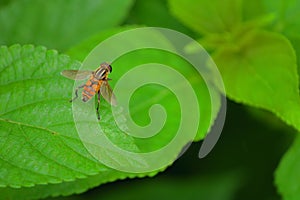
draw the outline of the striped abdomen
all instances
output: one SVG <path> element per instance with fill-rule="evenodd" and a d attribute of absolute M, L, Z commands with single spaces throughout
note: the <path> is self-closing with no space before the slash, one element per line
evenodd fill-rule
<path fill-rule="evenodd" d="M 85 102 L 86 102 L 98 92 L 100 88 L 102 81 L 103 80 L 99 80 L 94 77 L 94 75 L 92 75 L 86 83 L 82 91 L 82 101 Z"/>

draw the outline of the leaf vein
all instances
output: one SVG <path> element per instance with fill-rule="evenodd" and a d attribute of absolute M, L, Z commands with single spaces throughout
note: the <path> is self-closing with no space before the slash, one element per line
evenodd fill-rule
<path fill-rule="evenodd" d="M 55 163 L 56 163 L 64 168 L 72 170 L 72 174 L 73 172 L 73 171 L 81 173 L 83 173 L 79 171 L 64 164 L 52 158 L 47 156 L 32 144 L 32 143 L 28 138 L 23 128 L 22 129 L 22 125 L 19 124 L 18 126 L 22 133 L 23 133 L 24 137 L 33 148 L 34 149 L 42 156 L 49 160 L 50 160 Z"/>

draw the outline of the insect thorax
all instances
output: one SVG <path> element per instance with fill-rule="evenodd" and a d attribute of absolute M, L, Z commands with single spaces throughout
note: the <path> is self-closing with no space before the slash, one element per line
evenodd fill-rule
<path fill-rule="evenodd" d="M 108 72 L 105 68 L 101 68 L 101 67 L 97 69 L 94 74 L 94 77 L 99 80 L 104 80 L 102 79 L 106 78 L 106 76 Z"/>

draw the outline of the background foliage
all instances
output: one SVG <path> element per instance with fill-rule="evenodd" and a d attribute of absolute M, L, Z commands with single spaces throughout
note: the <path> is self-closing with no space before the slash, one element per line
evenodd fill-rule
<path fill-rule="evenodd" d="M 36 0 L 6 0 L 0 2 L 0 94 L 0 199 L 37 199 L 41 198 L 58 199 L 84 199 L 88 198 L 123 199 L 151 199 L 155 198 L 194 199 L 300 199 L 300 174 L 299 165 L 300 143 L 297 134 L 300 129 L 300 108 L 298 72 L 300 48 L 299 0 L 256 0 L 252 1 L 240 0 L 111 0 L 54 0 L 50 1 Z M 71 105 L 66 101 L 71 95 L 72 82 L 60 77 L 59 72 L 64 69 L 76 69 L 87 54 L 94 46 L 109 36 L 124 30 L 144 26 L 154 26 L 170 28 L 184 33 L 196 39 L 210 52 L 223 76 L 229 102 L 225 127 L 217 146 L 209 156 L 201 160 L 196 157 L 201 143 L 194 143 L 187 153 L 162 173 L 134 174 L 121 173 L 99 164 L 88 154 L 78 139 L 72 120 Z M 188 78 L 193 76 L 190 66 L 182 61 L 161 52 L 144 51 L 134 53 L 117 61 L 119 65 L 128 67 L 152 60 L 182 68 Z M 109 135 L 117 143 L 128 149 L 135 150 L 137 141 L 113 131 Z M 141 103 L 143 99 L 134 104 L 143 109 L 134 111 L 133 117 L 139 124 L 147 124 L 148 120 L 145 116 L 150 105 Z M 145 144 L 145 149 L 158 147 L 168 140 L 168 136 L 157 139 L 153 146 Z M 109 126 L 110 113 L 104 103 L 103 114 L 104 124 Z M 204 94 L 206 89 L 201 88 L 201 78 L 196 76 L 193 86 Z M 168 112 L 175 112 L 179 104 L 170 105 L 162 98 L 161 103 L 167 105 Z M 171 132 L 177 122 L 171 118 L 166 132 Z M 144 88 L 144 94 L 155 94 L 157 88 Z M 197 141 L 203 138 L 207 126 L 199 130 Z M 129 177 L 145 177 L 117 181 Z M 66 197 L 55 197 L 72 195 L 78 193 L 83 194 Z M 89 188 L 96 188 L 85 193 Z"/>

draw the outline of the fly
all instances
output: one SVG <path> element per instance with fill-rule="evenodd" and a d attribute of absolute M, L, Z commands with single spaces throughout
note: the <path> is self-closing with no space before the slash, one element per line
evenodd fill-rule
<path fill-rule="evenodd" d="M 97 117 L 99 121 L 100 119 L 100 115 L 99 111 L 100 105 L 100 98 L 102 95 L 104 99 L 109 103 L 114 106 L 118 105 L 117 104 L 116 98 L 108 82 L 109 78 L 108 79 L 108 74 L 112 72 L 112 66 L 106 62 L 102 63 L 101 63 L 99 69 L 98 67 L 95 71 L 85 70 L 65 70 L 61 72 L 62 75 L 68 78 L 75 80 L 81 80 L 85 79 L 89 77 L 89 78 L 86 83 L 77 87 L 75 91 L 75 97 L 69 101 L 72 102 L 78 98 L 78 90 L 82 88 L 83 88 L 82 93 L 82 101 L 85 102 L 89 101 L 96 93 L 97 95 Z"/>

